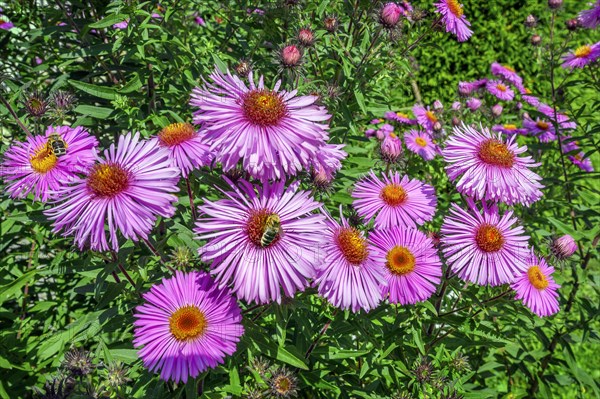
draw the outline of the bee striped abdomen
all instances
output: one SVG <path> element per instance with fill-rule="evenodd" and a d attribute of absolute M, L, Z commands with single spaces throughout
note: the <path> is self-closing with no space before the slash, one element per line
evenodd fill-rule
<path fill-rule="evenodd" d="M 265 223 L 265 227 L 260 241 L 261 247 L 267 247 L 273 243 L 277 239 L 279 235 L 281 230 L 280 219 L 278 215 L 269 215 Z"/>

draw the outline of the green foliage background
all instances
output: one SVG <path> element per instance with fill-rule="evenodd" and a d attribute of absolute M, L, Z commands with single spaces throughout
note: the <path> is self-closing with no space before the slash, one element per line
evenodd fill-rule
<path fill-rule="evenodd" d="M 297 372 L 301 398 L 387 398 L 407 391 L 418 397 L 432 397 L 455 390 L 469 398 L 572 397 L 583 398 L 600 397 L 599 316 L 600 265 L 596 246 L 600 223 L 598 172 L 586 174 L 569 165 L 569 183 L 565 185 L 557 149 L 529 142 L 532 153 L 543 153 L 540 172 L 547 187 L 544 199 L 530 208 L 515 209 L 539 250 L 546 254 L 551 236 L 569 233 L 578 240 L 581 251 L 557 270 L 556 279 L 561 286 L 561 314 L 540 320 L 508 295 L 492 301 L 503 289 L 466 286 L 456 279 L 450 280 L 446 297 L 407 307 L 382 306 L 367 314 L 338 313 L 310 290 L 284 303 L 256 309 L 244 305 L 246 333 L 235 356 L 186 385 L 165 384 L 143 369 L 132 346 L 132 310 L 140 301 L 139 295 L 169 273 L 146 247 L 130 242 L 124 244 L 116 261 L 101 254 L 79 253 L 69 239 L 52 234 L 38 202 L 0 197 L 0 398 L 29 397 L 55 373 L 70 347 L 91 350 L 97 369 L 90 378 L 92 386 L 103 387 L 106 365 L 119 360 L 127 366 L 129 382 L 119 391 L 108 391 L 110 397 L 197 397 L 201 386 L 204 397 L 246 397 L 252 387 L 265 388 L 268 378 L 256 371 L 257 356 Z M 406 50 L 431 24 L 431 16 L 415 24 L 394 41 L 379 33 L 375 15 L 378 5 L 370 1 L 307 1 L 290 8 L 278 2 L 164 1 L 164 19 L 152 19 L 155 3 L 134 0 L 50 2 L 48 6 L 33 0 L 0 5 L 17 27 L 9 32 L 0 31 L 0 71 L 3 75 L 2 94 L 29 128 L 37 132 L 56 120 L 50 115 L 39 120 L 28 118 L 20 102 L 27 91 L 36 88 L 47 94 L 60 88 L 74 91 L 79 105 L 65 118 L 70 124 L 86 126 L 106 146 L 124 131 L 139 131 L 147 138 L 171 122 L 190 121 L 189 93 L 216 66 L 232 66 L 247 57 L 270 84 L 281 78 L 288 87 L 298 81 L 300 93 L 319 92 L 332 115 L 332 142 L 346 142 L 349 155 L 331 193 L 320 197 L 334 213 L 340 203 L 350 204 L 349 187 L 369 169 L 383 167 L 375 159 L 375 146 L 364 139 L 363 131 L 368 121 L 388 110 L 408 110 L 415 102 L 411 81 L 417 84 L 426 105 L 439 98 L 447 106 L 455 99 L 457 82 L 486 76 L 493 60 L 511 65 L 518 70 L 535 93 L 550 102 L 547 54 L 550 14 L 544 1 L 464 1 L 465 11 L 475 33 L 469 42 L 460 44 L 444 32 L 429 33 L 414 49 Z M 574 75 L 558 100 L 561 107 L 577 117 L 577 135 L 598 167 L 599 89 Z M 151 239 L 166 257 L 183 246 L 195 253 L 201 243 L 193 239 L 189 199 L 182 189 L 177 217 L 161 221 Z M 275 53 L 303 25 L 315 27 L 318 39 L 316 48 L 305 61 L 303 78 L 279 71 Z M 439 195 L 439 212 L 429 228 L 438 229 L 450 203 L 461 199 L 445 177 L 441 158 L 425 164 L 409 156 L 407 174 L 433 182 Z M 196 171 L 192 185 L 197 198 L 218 198 L 219 172 Z M 0 105 L 1 152 L 24 135 L 5 106 Z M 558 41 L 568 37 L 564 21 L 575 16 L 584 2 L 566 0 L 557 22 Z M 419 382 L 414 370 L 423 359 L 431 363 L 437 379 L 444 377 L 441 390 L 432 382 Z M 530 12 L 540 17 L 538 31 L 545 43 L 538 48 L 528 44 L 532 32 L 521 23 Z M 322 18 L 335 13 L 342 23 L 336 36 L 322 29 Z M 135 282 L 135 287 L 111 277 L 118 264 L 125 264 Z M 599 40 L 598 31 L 575 32 L 572 45 Z M 119 32 L 110 27 L 126 18 L 132 19 L 128 28 Z M 308 357 L 306 353 L 325 325 L 329 327 Z M 193 23 L 192 12 L 198 12 L 206 21 L 204 28 Z M 415 1 L 413 6 L 431 11 L 433 1 Z M 456 367 L 461 355 L 468 356 L 469 368 Z M 572 207 L 566 199 L 565 189 L 573 193 Z M 194 255 L 193 267 L 206 269 Z M 264 17 L 246 10 L 265 9 Z M 37 66 L 35 56 L 44 60 Z"/>

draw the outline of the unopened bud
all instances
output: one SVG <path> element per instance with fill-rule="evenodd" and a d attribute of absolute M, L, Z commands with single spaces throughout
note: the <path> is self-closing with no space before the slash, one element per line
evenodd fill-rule
<path fill-rule="evenodd" d="M 402 14 L 402 8 L 397 4 L 392 2 L 388 2 L 382 7 L 380 11 L 379 20 L 382 25 L 387 28 L 394 28 L 398 23 Z"/>
<path fill-rule="evenodd" d="M 567 21 L 566 25 L 568 30 L 571 31 L 572 31 L 576 30 L 579 26 L 579 20 L 575 18 Z"/>
<path fill-rule="evenodd" d="M 323 21 L 325 29 L 329 32 L 332 33 L 336 31 L 339 25 L 339 21 L 336 17 L 332 15 L 333 16 L 327 16 Z"/>
<path fill-rule="evenodd" d="M 577 248 L 577 244 L 573 238 L 569 235 L 563 235 L 552 242 L 551 246 L 551 250 L 554 256 L 560 259 L 564 259 L 572 256 L 576 252 Z"/>
<path fill-rule="evenodd" d="M 400 139 L 393 133 L 391 133 L 386 136 L 382 142 L 380 151 L 383 160 L 389 163 L 395 163 L 399 159 L 402 154 L 402 148 Z"/>
<path fill-rule="evenodd" d="M 499 117 L 502 113 L 503 109 L 502 105 L 498 104 L 497 104 L 493 106 L 492 105 L 491 112 L 494 117 Z"/>
<path fill-rule="evenodd" d="M 441 131 L 442 129 L 442 124 L 438 121 L 436 121 L 433 125 L 433 130 L 437 132 Z"/>
<path fill-rule="evenodd" d="M 536 17 L 530 14 L 526 18 L 525 23 L 524 23 L 527 28 L 532 28 L 536 26 L 537 25 L 537 21 Z"/>
<path fill-rule="evenodd" d="M 443 106 L 442 102 L 439 100 L 435 100 L 433 104 L 433 106 L 434 110 L 438 111 L 442 111 L 444 107 Z"/>
<path fill-rule="evenodd" d="M 541 36 L 540 36 L 536 34 L 531 37 L 531 44 L 535 46 L 539 45 L 540 44 L 542 40 Z"/>
<path fill-rule="evenodd" d="M 548 7 L 553 10 L 557 9 L 562 6 L 563 2 L 562 0 L 548 0 Z"/>
<path fill-rule="evenodd" d="M 314 43 L 315 39 L 314 34 L 312 30 L 308 28 L 303 28 L 299 30 L 297 37 L 298 42 L 303 46 L 308 47 L 312 46 Z"/>
<path fill-rule="evenodd" d="M 280 53 L 280 57 L 282 65 L 289 68 L 295 67 L 299 65 L 302 57 L 301 51 L 297 48 L 294 44 L 283 47 Z"/>
<path fill-rule="evenodd" d="M 455 126 L 459 126 L 460 124 L 460 119 L 456 117 L 453 117 L 452 120 L 452 125 Z"/>

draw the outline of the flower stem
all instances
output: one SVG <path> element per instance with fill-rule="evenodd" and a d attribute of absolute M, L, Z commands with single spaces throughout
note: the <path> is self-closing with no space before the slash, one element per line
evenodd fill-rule
<path fill-rule="evenodd" d="M 334 319 L 337 313 L 338 309 L 336 309 L 333 313 L 331 319 L 328 320 L 325 324 L 321 330 L 319 334 L 312 343 L 308 349 L 305 355 L 306 360 L 307 359 L 315 348 L 317 344 L 320 339 L 326 332 L 330 326 L 331 323 Z"/>
<path fill-rule="evenodd" d="M 189 177 L 189 176 L 185 178 L 190 204 L 192 216 L 194 223 L 197 219 L 197 214 L 194 203 L 194 195 L 191 187 L 191 183 Z"/>
<path fill-rule="evenodd" d="M 159 258 L 160 263 L 173 273 L 175 273 L 175 269 L 168 265 L 159 252 L 152 244 L 147 238 L 143 238 L 144 243 L 145 243 L 148 248 L 155 256 Z"/>

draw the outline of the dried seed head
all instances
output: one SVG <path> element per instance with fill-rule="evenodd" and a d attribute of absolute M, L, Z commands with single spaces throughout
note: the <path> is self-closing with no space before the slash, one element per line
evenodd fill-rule
<path fill-rule="evenodd" d="M 61 365 L 62 368 L 67 371 L 70 375 L 75 377 L 84 376 L 90 374 L 94 367 L 92 361 L 91 354 L 89 351 L 77 349 L 72 349 L 65 353 L 64 360 Z"/>

